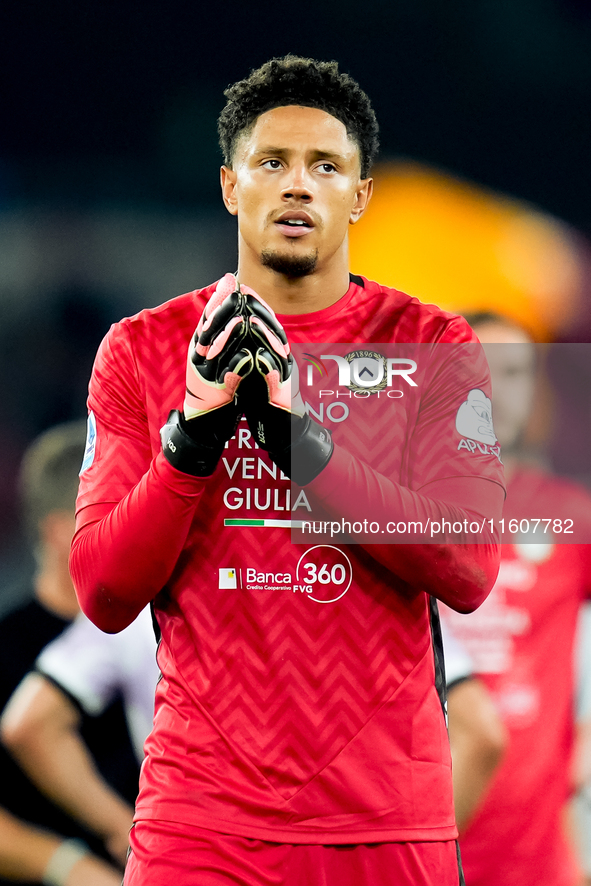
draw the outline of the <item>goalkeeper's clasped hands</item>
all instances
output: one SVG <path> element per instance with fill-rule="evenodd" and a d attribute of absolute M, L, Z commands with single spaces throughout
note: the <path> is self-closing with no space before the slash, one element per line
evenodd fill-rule
<path fill-rule="evenodd" d="M 300 485 L 306 485 L 323 470 L 332 455 L 333 445 L 330 432 L 309 418 L 299 392 L 297 364 L 293 358 L 286 335 L 273 310 L 249 287 L 239 285 L 234 275 L 226 274 L 220 281 L 205 308 L 189 347 L 183 412 L 173 409 L 160 433 L 164 455 L 175 468 L 195 476 L 206 477 L 213 474 L 227 441 L 234 435 L 241 416 L 245 415 L 254 438 L 284 474 Z"/>

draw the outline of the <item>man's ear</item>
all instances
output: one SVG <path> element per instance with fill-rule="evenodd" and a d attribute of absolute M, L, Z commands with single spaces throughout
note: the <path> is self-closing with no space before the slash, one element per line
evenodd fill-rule
<path fill-rule="evenodd" d="M 220 180 L 221 184 L 223 201 L 226 208 L 232 215 L 238 215 L 238 210 L 236 188 L 237 176 L 236 171 L 226 166 L 222 166 L 220 172 Z"/>
<path fill-rule="evenodd" d="M 350 215 L 349 223 L 354 224 L 360 219 L 366 210 L 371 198 L 373 191 L 373 179 L 371 178 L 360 181 L 359 186 L 356 192 L 356 199 Z"/>

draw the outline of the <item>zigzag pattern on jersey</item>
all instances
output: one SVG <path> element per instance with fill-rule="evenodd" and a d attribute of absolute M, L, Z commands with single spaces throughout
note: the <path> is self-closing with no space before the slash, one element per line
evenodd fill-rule
<path fill-rule="evenodd" d="M 502 482 L 498 459 L 485 445 L 473 452 L 457 448 L 461 438 L 456 431 L 456 417 L 458 409 L 465 400 L 470 390 L 480 387 L 490 399 L 492 395 L 487 363 L 479 345 L 443 343 L 433 347 L 429 375 L 435 379 L 434 384 L 430 378 L 432 394 L 426 402 L 422 402 L 412 447 L 413 451 L 408 466 L 408 485 L 417 490 L 430 482 L 443 478 L 442 465 L 446 466 L 446 476 L 461 476 L 477 470 L 480 477 L 485 477 L 497 483 Z M 450 431 L 446 436 L 441 433 L 442 423 L 446 424 Z"/>
<path fill-rule="evenodd" d="M 205 289 L 185 294 L 155 309 L 147 310 L 113 327 L 97 356 L 89 400 L 89 409 L 97 409 L 107 423 L 112 413 L 114 428 L 121 434 L 121 407 L 128 412 L 130 447 L 123 458 L 111 450 L 102 432 L 98 442 L 110 464 L 110 477 L 102 484 L 93 488 L 96 501 L 103 487 L 111 501 L 115 492 L 123 497 L 146 470 L 148 454 L 140 444 L 146 433 L 145 414 L 147 410 L 152 458 L 160 448 L 159 431 L 171 408 L 180 408 L 184 395 L 184 377 L 187 348 L 202 310 L 216 284 Z M 445 336 L 445 320 L 439 312 L 430 312 L 402 293 L 390 292 L 392 311 L 387 313 L 377 308 L 384 298 L 384 292 L 375 284 L 367 284 L 365 290 L 352 283 L 352 298 L 365 300 L 364 311 L 339 312 L 332 331 L 329 323 L 321 325 L 312 321 L 299 323 L 297 330 L 290 330 L 289 318 L 284 318 L 286 328 L 294 341 L 325 341 L 335 340 L 355 342 L 380 341 L 417 341 Z M 135 387 L 128 383 L 128 401 L 122 404 L 120 390 L 111 388 L 108 377 L 102 377 L 100 370 L 107 353 L 118 368 L 117 381 L 135 379 Z M 402 426 L 404 419 L 398 410 L 382 410 L 382 418 L 384 450 L 391 430 L 388 421 Z M 356 442 L 350 434 L 347 443 L 362 457 L 367 454 L 367 442 L 360 436 Z M 376 301 L 376 311 L 371 310 L 371 301 Z"/>
<path fill-rule="evenodd" d="M 178 574 L 188 562 L 200 581 L 179 594 L 174 603 L 183 611 L 183 628 L 175 621 L 174 657 L 176 665 L 224 735 L 261 764 L 261 771 L 285 798 L 293 794 L 346 746 L 384 701 L 394 693 L 413 666 L 413 651 L 428 640 L 426 613 L 418 612 L 382 585 L 375 591 L 377 564 L 360 549 L 352 554 L 355 585 L 339 603 L 322 606 L 290 591 L 249 593 L 217 590 L 218 568 L 245 565 L 295 572 L 295 563 L 306 547 L 289 545 L 288 530 L 223 530 L 223 517 L 228 514 L 221 501 L 225 478 L 221 467 L 202 501 L 194 526 L 195 546 L 186 549 L 177 570 Z M 158 430 L 171 408 L 183 402 L 185 353 L 207 293 L 180 297 L 162 311 L 144 312 L 132 321 L 132 333 L 143 345 L 127 358 L 137 375 L 148 416 L 153 452 L 159 449 Z M 361 458 L 383 466 L 385 472 L 395 477 L 408 420 L 407 410 L 394 401 L 372 399 L 371 403 L 355 400 L 355 433 L 340 425 L 335 432 L 346 437 L 347 448 Z M 359 337 L 355 322 L 348 319 L 345 339 Z M 226 454 L 230 463 L 239 452 L 233 442 Z M 410 627 L 400 638 L 396 625 L 402 621 Z M 401 606 L 407 610 L 399 619 L 392 610 Z M 203 549 L 204 537 L 209 538 L 205 555 Z M 130 484 L 134 474 L 123 473 Z M 269 458 L 258 449 L 256 457 Z"/>
<path fill-rule="evenodd" d="M 303 315 L 279 315 L 290 342 L 323 342 L 376 343 L 385 342 L 396 343 L 449 341 L 453 342 L 476 341 L 474 334 L 464 321 L 454 315 L 442 311 L 435 306 L 424 304 L 402 292 L 381 286 L 373 281 L 365 281 L 365 287 L 352 283 L 348 293 L 342 301 L 323 311 L 322 322 L 318 321 L 318 315 L 314 313 Z"/>
<path fill-rule="evenodd" d="M 171 409 L 182 406 L 184 394 L 184 379 L 188 343 L 200 316 L 200 301 L 191 293 L 157 309 L 142 312 L 113 326 L 99 348 L 89 389 L 88 408 L 100 416 L 97 426 L 97 445 L 94 463 L 81 477 L 77 508 L 82 508 L 88 500 L 116 501 L 124 497 L 146 472 L 153 457 L 160 449 L 159 431 Z M 122 450 L 120 440 L 121 434 L 129 438 L 129 445 Z M 116 379 L 112 377 L 111 365 L 117 366 Z M 108 464 L 108 472 L 102 472 L 101 464 Z M 136 344 L 144 336 L 141 346 Z"/>
<path fill-rule="evenodd" d="M 269 546 L 277 552 L 281 568 L 293 570 L 303 548 L 293 546 L 284 538 L 288 530 L 236 532 L 233 538 L 213 539 L 207 557 L 201 556 L 197 565 L 203 587 L 181 593 L 177 601 L 185 616 L 183 627 L 175 622 L 174 661 L 201 705 L 206 708 L 223 736 L 241 749 L 286 799 L 323 769 L 354 737 L 376 711 L 396 690 L 413 667 L 413 650 L 428 645 L 425 602 L 420 596 L 405 604 L 386 587 L 375 590 L 363 556 L 353 558 L 353 569 L 360 579 L 340 602 L 324 606 L 291 591 L 246 592 L 214 589 L 218 571 L 213 568 L 224 557 L 235 560 L 241 554 L 251 562 L 261 562 Z M 412 627 L 404 638 L 398 634 L 396 610 L 413 611 Z M 162 639 L 169 640 L 165 624 Z"/>
<path fill-rule="evenodd" d="M 148 415 L 151 440 L 154 454 L 160 449 L 159 431 L 166 419 L 170 410 L 174 408 L 182 408 L 185 390 L 185 376 L 188 347 L 208 297 L 200 293 L 188 293 L 163 306 L 161 312 L 140 314 L 138 319 L 145 320 L 147 328 L 134 332 L 134 337 L 143 342 L 141 353 L 137 354 L 139 364 L 139 376 L 142 381 L 145 406 Z"/>
<path fill-rule="evenodd" d="M 346 549 L 353 563 L 354 583 L 342 600 L 330 605 L 315 604 L 305 594 L 282 591 L 219 590 L 218 568 L 247 568 L 295 573 L 295 564 L 307 546 L 291 545 L 288 530 L 223 528 L 223 517 L 228 515 L 221 498 L 229 477 L 221 467 L 200 501 L 190 538 L 166 590 L 158 600 L 164 641 L 170 649 L 179 679 L 215 723 L 220 734 L 218 768 L 229 767 L 224 737 L 252 759 L 283 798 L 290 797 L 342 751 L 411 673 L 430 643 L 426 602 L 419 588 L 407 597 L 391 574 L 357 545 Z M 112 333 L 109 371 L 127 380 L 112 390 L 95 382 L 90 398 L 100 400 L 105 423 L 124 424 L 131 451 L 109 452 L 109 478 L 104 487 L 109 502 L 124 494 L 146 471 L 151 455 L 159 450 L 159 430 L 170 409 L 182 405 L 187 347 L 212 286 L 125 321 Z M 334 321 L 302 323 L 294 341 L 414 341 L 441 337 L 449 324 L 442 314 L 419 308 L 413 299 L 369 285 L 365 290 L 353 285 L 350 297 L 366 300 L 363 311 L 334 310 Z M 361 457 L 373 447 L 395 478 L 406 417 L 401 410 L 385 410 L 347 444 Z M 169 769 L 180 793 L 197 762 L 188 754 L 176 753 Z M 406 710 L 396 736 L 411 756 L 422 736 L 407 735 L 414 712 Z M 197 705 L 186 705 L 191 717 L 200 717 Z M 151 447 L 133 449 L 137 441 L 149 439 Z M 232 770 L 227 779 L 240 782 L 240 772 Z M 272 481 L 284 490 L 289 484 Z"/>

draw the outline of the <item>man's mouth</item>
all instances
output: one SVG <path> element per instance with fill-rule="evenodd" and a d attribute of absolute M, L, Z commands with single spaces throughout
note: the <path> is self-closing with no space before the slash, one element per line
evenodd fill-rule
<path fill-rule="evenodd" d="M 306 213 L 300 212 L 291 212 L 283 214 L 275 223 L 275 224 L 286 237 L 297 237 L 305 235 L 314 229 L 314 225 L 311 219 Z"/>

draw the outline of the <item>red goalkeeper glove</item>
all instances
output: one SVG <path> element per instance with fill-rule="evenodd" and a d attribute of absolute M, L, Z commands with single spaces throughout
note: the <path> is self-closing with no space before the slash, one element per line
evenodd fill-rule
<path fill-rule="evenodd" d="M 173 466 L 184 472 L 197 476 L 209 476 L 214 472 L 227 440 L 234 434 L 241 414 L 236 395 L 242 379 L 251 372 L 254 362 L 252 354 L 243 346 L 248 332 L 248 325 L 244 315 L 244 295 L 238 290 L 236 278 L 228 273 L 218 284 L 203 313 L 189 347 L 186 374 L 186 391 L 182 414 L 179 410 L 172 410 L 161 432 L 161 437 L 164 455 Z"/>
<path fill-rule="evenodd" d="M 268 451 L 271 458 L 286 475 L 300 486 L 306 485 L 320 473 L 329 462 L 333 449 L 332 439 L 329 431 L 309 418 L 306 412 L 299 390 L 299 377 L 297 364 L 292 356 L 286 335 L 273 310 L 250 288 L 242 287 L 245 297 L 243 313 L 248 323 L 248 333 L 244 345 L 253 354 L 254 368 L 241 392 L 241 401 L 252 433 L 259 446 Z"/>

